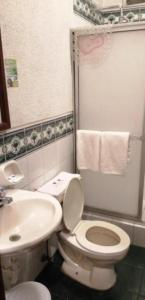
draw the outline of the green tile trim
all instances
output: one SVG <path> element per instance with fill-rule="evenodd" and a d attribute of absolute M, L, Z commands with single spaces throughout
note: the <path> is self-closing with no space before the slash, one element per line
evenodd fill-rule
<path fill-rule="evenodd" d="M 74 0 L 73 4 L 74 10 L 74 12 L 78 14 L 91 22 L 98 25 L 102 24 L 103 20 L 102 21 L 102 16 L 101 12 L 100 12 L 96 9 L 96 5 L 91 1 L 93 0 Z"/>
<path fill-rule="evenodd" d="M 5 134 L 4 137 L 4 146 L 6 158 L 6 162 L 8 160 L 17 158 L 24 155 L 26 152 L 26 147 L 24 137 L 24 129 L 22 129 L 9 134 L 10 133 Z"/>
<path fill-rule="evenodd" d="M 67 118 L 66 116 L 62 119 L 63 118 L 58 118 L 56 121 L 55 126 L 56 130 L 55 135 L 56 135 L 56 139 L 64 136 L 65 134 L 66 136 L 67 128 Z"/>
<path fill-rule="evenodd" d="M 42 126 L 42 139 L 43 145 L 45 145 L 51 143 L 55 140 L 55 131 L 56 133 L 55 124 L 55 120 L 53 120 L 49 122 L 45 122 Z"/>
<path fill-rule="evenodd" d="M 99 11 L 95 5 L 92 0 L 74 0 L 73 6 L 74 10 L 74 12 L 96 25 L 111 24 L 131 23 L 132 22 L 141 22 L 145 21 L 145 6 L 131 7 L 126 7 L 119 9 L 100 11 Z"/>
<path fill-rule="evenodd" d="M 63 116 L 55 118 L 56 119 L 46 121 L 38 124 L 17 130 L 0 134 L 0 164 L 11 159 L 16 159 L 24 156 L 31 152 L 43 147 L 48 144 L 54 142 L 58 139 L 62 138 L 68 135 L 73 132 L 73 114 L 72 112 Z"/>
<path fill-rule="evenodd" d="M 5 162 L 6 157 L 5 153 L 4 144 L 4 138 L 2 137 L 0 137 L 0 164 L 4 162 Z"/>
<path fill-rule="evenodd" d="M 25 129 L 25 136 L 26 150 L 27 152 L 34 151 L 32 150 L 40 147 L 41 147 L 42 143 L 42 126 L 40 123 L 39 125 L 33 126 Z"/>

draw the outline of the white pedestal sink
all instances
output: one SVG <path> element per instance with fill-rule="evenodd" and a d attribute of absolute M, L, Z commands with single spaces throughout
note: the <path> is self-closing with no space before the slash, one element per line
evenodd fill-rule
<path fill-rule="evenodd" d="M 18 190 L 14 189 L 12 190 L 8 190 L 6 196 L 9 196 L 13 198 L 13 202 L 0 208 L 0 255 L 5 255 L 19 251 L 31 247 L 40 242 L 48 238 L 56 229 L 60 223 L 62 218 L 62 211 L 61 207 L 59 203 L 56 199 L 51 196 L 39 193 L 40 192 L 32 192 L 24 190 Z"/>

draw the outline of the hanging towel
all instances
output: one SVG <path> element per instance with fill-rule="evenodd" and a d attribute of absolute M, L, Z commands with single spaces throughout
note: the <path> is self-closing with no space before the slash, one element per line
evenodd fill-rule
<path fill-rule="evenodd" d="M 111 132 L 107 131 L 109 132 L 102 132 L 101 137 L 101 143 L 100 164 L 100 170 L 102 173 L 109 174 L 115 174 L 120 175 L 124 174 L 129 160 L 129 154 L 130 149 L 129 145 L 130 139 L 130 134 L 127 132 Z"/>
<path fill-rule="evenodd" d="M 100 133 L 99 131 L 83 130 L 78 130 L 77 133 L 77 165 L 78 169 L 86 169 L 95 171 L 99 171 L 100 150 Z"/>

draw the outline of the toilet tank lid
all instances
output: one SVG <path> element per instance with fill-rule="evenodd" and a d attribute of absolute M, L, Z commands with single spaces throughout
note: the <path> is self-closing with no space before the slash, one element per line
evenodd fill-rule
<path fill-rule="evenodd" d="M 80 179 L 81 178 L 79 174 L 74 174 L 66 172 L 61 172 L 56 175 L 58 176 L 56 176 L 46 183 L 39 188 L 38 191 L 43 193 L 47 193 L 57 198 L 58 197 L 63 193 L 64 193 L 69 183 L 72 178 L 76 178 Z"/>
<path fill-rule="evenodd" d="M 72 178 L 66 190 L 64 195 L 63 206 L 63 221 L 66 228 L 71 232 L 73 231 L 78 224 L 82 217 L 84 205 L 84 195 L 80 180 L 77 179 L 79 178 Z"/>

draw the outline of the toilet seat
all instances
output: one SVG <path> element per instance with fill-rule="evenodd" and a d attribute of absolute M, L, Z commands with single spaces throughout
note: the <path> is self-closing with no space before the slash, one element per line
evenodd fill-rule
<path fill-rule="evenodd" d="M 75 233 L 77 242 L 84 248 L 89 251 L 90 251 L 95 254 L 99 253 L 103 255 L 110 255 L 114 254 L 119 255 L 123 252 L 128 248 L 130 244 L 130 240 L 127 234 L 120 228 L 113 224 L 107 222 L 101 221 L 89 221 L 85 220 L 80 222 L 80 224 L 76 229 Z M 87 231 L 92 229 L 99 230 L 103 230 L 106 235 L 112 235 L 111 239 L 116 239 L 116 244 L 114 245 L 103 245 L 90 241 L 87 237 Z"/>
<path fill-rule="evenodd" d="M 67 188 L 64 196 L 63 207 L 63 219 L 65 227 L 68 231 L 67 233 L 65 232 L 60 233 L 60 236 L 73 246 L 92 256 L 97 256 L 106 258 L 120 255 L 127 251 L 130 245 L 130 240 L 127 234 L 120 228 L 113 224 L 108 222 L 83 220 L 80 218 L 82 218 L 84 203 L 84 197 L 80 181 L 76 178 L 73 178 L 70 182 Z"/>
<path fill-rule="evenodd" d="M 82 252 L 84 252 L 87 256 L 92 257 L 105 258 L 107 259 L 110 255 L 110 257 L 117 256 L 122 254 L 129 248 L 130 244 L 130 240 L 128 236 L 123 230 L 116 226 L 110 223 L 102 221 L 95 221 L 81 220 L 77 227 L 76 227 L 71 235 L 69 232 L 61 231 L 59 234 L 60 237 L 73 247 L 76 248 Z M 88 229 L 89 229 L 93 227 L 101 227 L 103 228 L 112 230 L 112 232 L 118 235 L 120 239 L 120 241 L 117 245 L 113 246 L 102 246 L 89 242 L 86 238 L 86 233 Z"/>

